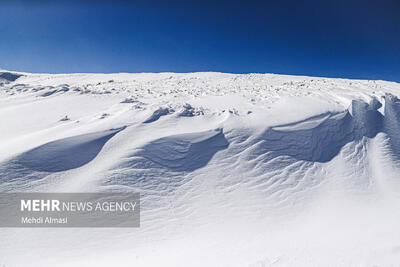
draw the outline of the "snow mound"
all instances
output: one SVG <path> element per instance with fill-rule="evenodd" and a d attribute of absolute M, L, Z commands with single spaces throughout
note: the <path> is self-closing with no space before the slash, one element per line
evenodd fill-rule
<path fill-rule="evenodd" d="M 53 90 L 49 90 L 46 92 L 40 95 L 43 97 L 47 97 L 57 93 L 63 92 L 62 93 L 68 92 L 70 90 L 68 85 L 63 85 L 58 88 Z"/>
<path fill-rule="evenodd" d="M 192 106 L 191 105 L 186 103 L 187 104 L 183 105 L 182 109 L 179 111 L 178 116 L 185 117 L 190 117 L 204 115 L 204 109 L 200 107 L 201 108 L 196 108 Z"/>
<path fill-rule="evenodd" d="M 159 109 L 155 110 L 151 116 L 142 123 L 149 123 L 157 121 L 160 117 L 168 115 L 174 112 L 175 111 L 171 108 L 164 108 L 160 107 Z"/>
<path fill-rule="evenodd" d="M 126 98 L 119 103 L 134 103 L 138 101 L 131 97 L 127 98 Z"/>

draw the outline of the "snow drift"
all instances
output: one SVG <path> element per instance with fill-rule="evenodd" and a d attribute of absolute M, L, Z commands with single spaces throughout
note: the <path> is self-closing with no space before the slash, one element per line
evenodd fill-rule
<path fill-rule="evenodd" d="M 26 229 L 18 230 L 0 229 L 0 262 L 10 266 L 161 266 L 390 266 L 400 261 L 398 228 L 400 196 L 399 192 L 400 122 L 400 85 L 392 82 L 333 79 L 265 74 L 236 75 L 219 73 L 161 74 L 60 74 L 56 75 L 3 72 L 0 94 L 0 191 L 91 192 L 141 192 L 141 227 L 137 229 Z"/>
<path fill-rule="evenodd" d="M 80 167 L 91 161 L 98 154 L 105 143 L 120 130 L 111 130 L 98 133 L 92 133 L 70 137 L 48 143 L 26 152 L 16 158 L 15 163 L 31 170 L 37 171 L 54 172 L 64 171 Z"/>

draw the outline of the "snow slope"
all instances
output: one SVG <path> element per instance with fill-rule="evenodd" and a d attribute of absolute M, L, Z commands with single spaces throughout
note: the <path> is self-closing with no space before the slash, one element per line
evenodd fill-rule
<path fill-rule="evenodd" d="M 136 229 L 0 229 L 0 265 L 11 266 L 296 266 L 396 266 L 400 261 L 400 234 L 398 230 L 400 195 L 399 176 L 400 164 L 400 99 L 400 85 L 393 82 L 335 79 L 263 74 L 189 73 L 94 74 L 32 74 L 1 70 L 0 75 L 0 192 L 141 192 L 141 227 Z"/>

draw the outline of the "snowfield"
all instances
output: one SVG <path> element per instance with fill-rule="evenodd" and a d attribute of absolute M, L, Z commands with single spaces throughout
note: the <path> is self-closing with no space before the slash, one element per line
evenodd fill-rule
<path fill-rule="evenodd" d="M 128 229 L 63 228 L 59 229 L 0 228 L 0 266 L 183 266 L 219 267 L 316 266 L 398 266 L 400 260 L 400 118 L 400 84 L 392 82 L 321 78 L 267 74 L 189 73 L 93 74 L 33 74 L 0 70 L 0 192 L 141 192 L 141 227 Z"/>

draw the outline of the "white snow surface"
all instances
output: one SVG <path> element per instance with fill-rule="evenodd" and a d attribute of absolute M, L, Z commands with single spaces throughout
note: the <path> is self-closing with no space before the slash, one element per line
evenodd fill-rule
<path fill-rule="evenodd" d="M 292 266 L 398 266 L 400 259 L 400 183 L 400 100 L 400 84 L 392 82 L 322 78 L 266 74 L 190 73 L 91 74 L 33 74 L 1 70 L 0 75 L 0 192 L 141 192 L 141 228 L 122 229 L 58 228 L 39 229 L 0 228 L 0 266 L 193 266 L 241 267 Z"/>

